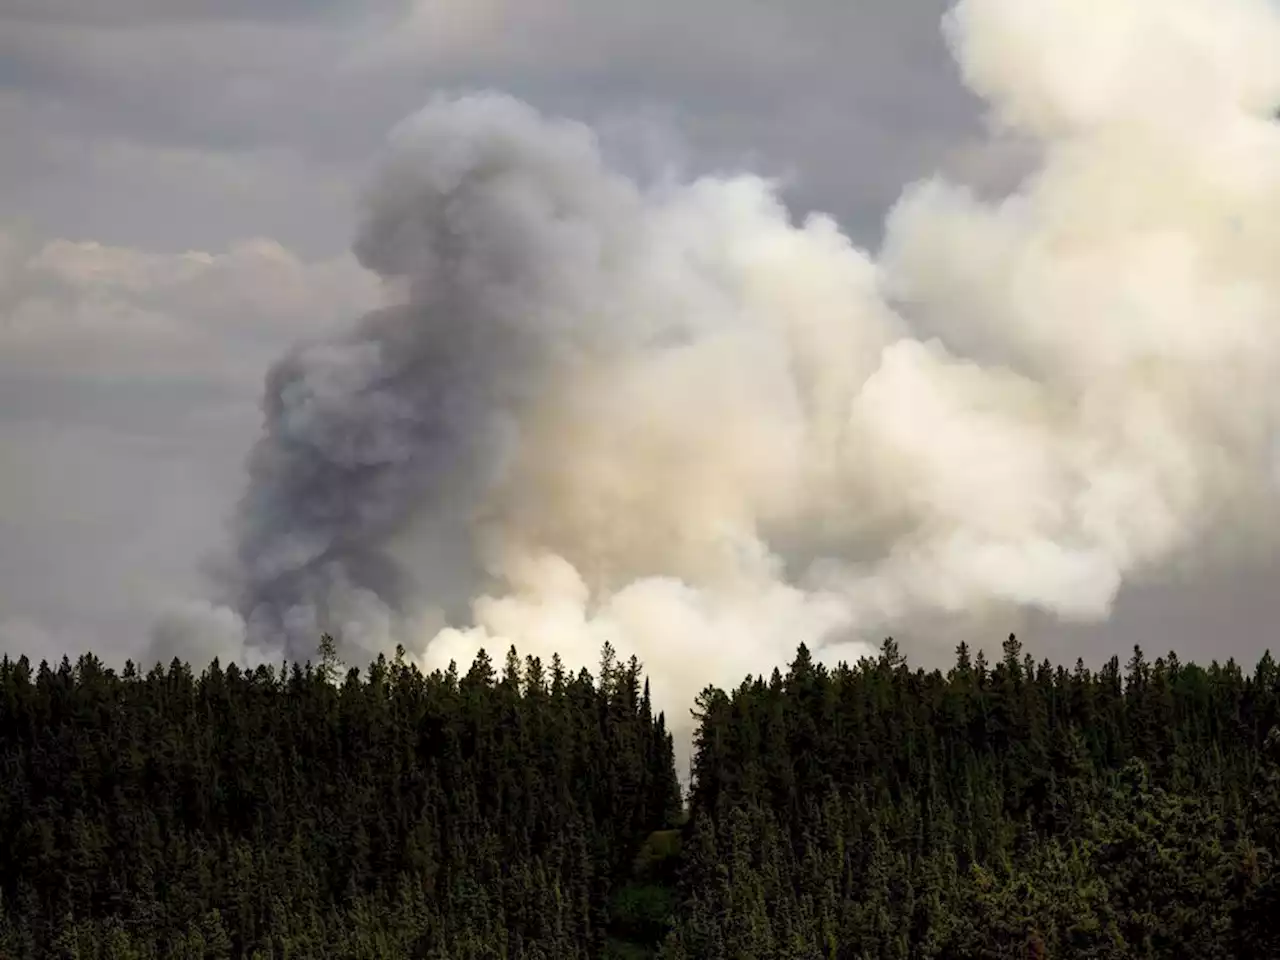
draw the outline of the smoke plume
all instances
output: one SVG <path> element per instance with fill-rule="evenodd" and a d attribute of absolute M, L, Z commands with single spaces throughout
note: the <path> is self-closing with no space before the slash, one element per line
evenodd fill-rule
<path fill-rule="evenodd" d="M 793 223 L 769 182 L 746 176 L 644 188 L 607 168 L 589 130 L 494 94 L 435 101 L 399 127 L 368 197 L 355 251 L 386 282 L 388 306 L 364 318 L 344 337 L 299 346 L 267 378 L 264 433 L 252 454 L 229 581 L 251 645 L 309 657 L 323 628 L 359 654 L 400 642 L 430 665 L 467 661 L 480 646 L 592 663 L 605 639 L 642 660 L 669 706 L 686 704 L 698 688 L 784 663 L 799 642 L 855 654 L 912 617 L 982 618 L 1031 607 L 1068 619 L 1104 619 L 1120 586 L 1212 550 L 1266 546 L 1274 532 L 1273 423 L 1280 391 L 1280 127 L 1280 15 L 1264 0 L 960 0 L 943 24 L 967 84 L 988 102 L 997 134 L 1034 141 L 1039 163 L 1012 195 L 990 202 L 941 177 L 910 186 L 889 215 L 881 250 L 861 251 L 824 215 Z"/>

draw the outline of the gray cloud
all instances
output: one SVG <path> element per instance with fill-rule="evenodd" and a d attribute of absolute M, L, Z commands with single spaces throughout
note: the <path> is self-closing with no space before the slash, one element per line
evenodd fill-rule
<path fill-rule="evenodd" d="M 691 171 L 746 166 L 795 177 L 797 204 L 829 207 L 874 225 L 906 169 L 923 171 L 974 125 L 974 105 L 958 88 L 935 26 L 943 3 L 858 5 L 810 2 L 795 16 L 780 18 L 771 5 L 710 2 L 621 7 L 582 2 L 433 1 L 425 18 L 399 0 L 359 4 L 182 0 L 13 0 L 0 6 L 0 205 L 13 254 L 0 288 L 0 619 L 7 644 L 142 651 L 154 600 L 163 594 L 200 593 L 202 549 L 217 542 L 239 489 L 243 458 L 259 421 L 260 376 L 285 344 L 362 310 L 316 258 L 327 259 L 349 246 L 358 188 L 389 127 L 440 88 L 503 87 L 543 108 L 579 116 L 603 130 L 610 160 L 633 172 L 654 174 L 675 161 Z M 271 236 L 295 253 L 278 259 L 224 252 L 251 236 Z M 182 250 L 224 250 L 214 266 L 179 280 Z M 419 556 L 414 563 L 443 581 L 456 575 Z M 44 243 L 59 238 L 103 243 L 100 250 Z M 315 285 L 292 304 L 280 291 Z"/>
<path fill-rule="evenodd" d="M 221 254 L 157 254 L 90 243 L 46 242 L 0 233 L 0 639 L 27 650 L 41 638 L 73 650 L 90 647 L 137 655 L 143 651 L 158 606 L 179 595 L 204 592 L 201 557 L 224 538 L 244 455 L 261 419 L 256 404 L 262 377 L 273 357 L 302 334 L 324 330 L 377 302 L 376 283 L 348 257 L 322 262 L 304 262 L 271 242 L 242 243 Z"/>
<path fill-rule="evenodd" d="M 340 17 L 347 20 L 354 15 L 350 7 L 339 0 L 271 0 L 265 3 L 254 0 L 113 0 L 109 4 L 91 0 L 7 0 L 4 16 L 15 22 L 69 24 L 122 27 L 161 22 L 195 22 L 199 23 L 233 21 L 270 22 L 303 22 L 321 17 Z"/>
<path fill-rule="evenodd" d="M 437 89 L 501 88 L 545 110 L 577 116 L 599 127 L 660 109 L 680 136 L 688 165 L 697 170 L 746 165 L 796 178 L 792 197 L 799 206 L 829 209 L 871 231 L 905 175 L 923 174 L 976 127 L 976 104 L 958 85 L 936 26 L 945 2 L 845 4 L 808 0 L 785 14 L 773 4 L 659 3 L 621 8 L 582 1 L 446 0 L 409 4 L 317 5 L 305 17 L 276 16 L 272 11 L 298 11 L 296 3 L 261 3 L 256 17 L 194 18 L 199 5 L 175 3 L 167 17 L 146 16 L 146 5 L 66 3 L 61 17 L 0 12 L 0 110 L 11 147 L 0 163 L 0 200 L 56 235 L 97 236 L 109 222 L 114 243 L 217 247 L 246 232 L 268 232 L 293 247 L 327 253 L 345 245 L 352 213 L 348 201 L 318 204 L 315 195 L 360 180 L 385 131 Z M 61 202 L 59 189 L 88 183 L 97 197 L 136 197 L 129 215 L 96 216 L 97 201 Z M 174 166 L 192 169 L 186 178 L 172 174 Z M 322 220 L 305 211 L 320 205 Z"/>
<path fill-rule="evenodd" d="M 793 208 L 831 210 L 853 236 L 871 242 L 902 184 L 941 165 L 976 183 L 1003 186 L 1028 162 L 1021 146 L 981 142 L 976 101 L 960 88 L 937 27 L 945 0 L 775 3 L 716 0 L 619 5 L 579 0 L 478 0 L 352 3 L 261 0 L 12 0 L 0 6 L 0 211 L 26 229 L 0 280 L 0 646 L 17 649 L 141 651 L 159 599 L 202 589 L 201 550 L 218 541 L 243 477 L 243 456 L 258 428 L 261 376 L 284 345 L 363 312 L 370 278 L 333 256 L 348 247 L 356 192 L 389 127 L 439 89 L 502 88 L 548 111 L 581 117 L 601 131 L 611 165 L 650 175 L 675 162 L 688 172 L 747 168 L 786 178 Z M 1259 648 L 1249 629 L 1275 610 L 1267 577 L 1250 570 L 1189 588 L 1125 588 L 1110 626 L 1071 629 L 1028 623 L 1063 651 L 1107 652 L 1133 642 L 1210 654 Z M 225 251 L 196 270 L 179 254 L 188 249 Z M 273 236 L 284 248 L 233 246 L 251 236 Z M 102 249 L 44 243 L 58 238 L 102 241 Z M 207 618 L 211 638 L 225 627 L 216 613 Z"/>

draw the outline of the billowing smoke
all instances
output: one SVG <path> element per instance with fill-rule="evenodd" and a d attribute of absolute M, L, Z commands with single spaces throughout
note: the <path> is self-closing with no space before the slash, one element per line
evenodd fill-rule
<path fill-rule="evenodd" d="M 961 0 L 944 24 L 968 85 L 988 101 L 1002 135 L 1033 140 L 1040 163 L 1014 194 L 992 203 L 940 178 L 909 187 L 889 216 L 880 253 L 861 252 L 824 216 L 794 224 L 768 182 L 741 176 L 644 189 L 607 168 L 589 131 L 496 95 L 437 101 L 396 129 L 355 245 L 362 262 L 387 280 L 389 306 L 365 318 L 344 338 L 305 345 L 276 365 L 267 382 L 265 432 L 251 458 L 231 581 L 251 644 L 311 656 L 319 629 L 335 630 L 348 650 L 369 652 L 400 641 L 431 665 L 466 660 L 481 646 L 593 662 L 604 639 L 641 658 L 669 706 L 686 704 L 699 687 L 784 663 L 800 641 L 852 653 L 913 617 L 983 618 L 1034 607 L 1064 618 L 1105 618 L 1120 586 L 1213 549 L 1264 545 L 1274 531 L 1273 427 L 1280 388 L 1280 150 L 1280 16 L 1266 0 Z"/>

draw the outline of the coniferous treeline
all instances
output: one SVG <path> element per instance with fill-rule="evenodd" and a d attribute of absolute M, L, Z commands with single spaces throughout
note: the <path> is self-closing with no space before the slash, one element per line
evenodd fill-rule
<path fill-rule="evenodd" d="M 424 675 L 398 658 L 342 677 L 326 644 L 319 665 L 245 671 L 213 665 L 197 678 L 185 664 L 117 675 L 90 656 L 57 668 L 0 660 L 0 957 L 529 958 L 662 957 L 666 960 L 791 960 L 795 958 L 1280 958 L 1280 729 L 1280 670 L 1267 654 L 1249 675 L 1234 664 L 1183 665 L 1174 657 L 1070 670 L 1032 661 L 1011 636 L 994 666 L 962 647 L 948 673 L 909 668 L 891 640 L 877 659 L 825 669 L 802 647 L 788 670 L 699 697 L 692 791 L 684 820 L 664 718 L 654 715 L 639 663 L 620 664 L 606 647 L 597 678 L 510 654 L 500 675 L 484 654 L 467 670 Z"/>
<path fill-rule="evenodd" d="M 321 665 L 247 671 L 213 664 L 198 678 L 180 661 L 140 676 L 131 666 L 118 676 L 90 655 L 56 668 L 5 659 L 0 664 L 0 957 L 135 958 L 510 957 L 599 957 L 607 940 L 614 885 L 627 878 L 642 840 L 679 816 L 679 788 L 664 719 L 653 715 L 637 662 L 619 664 L 608 649 L 597 679 L 511 654 L 500 677 L 483 652 L 463 677 L 454 670 L 425 675 L 412 666 L 379 658 L 364 679 L 353 669 L 342 679 L 327 643 Z"/>
<path fill-rule="evenodd" d="M 802 648 L 787 674 L 747 682 L 730 694 L 709 688 L 700 698 L 692 826 L 686 839 L 680 913 L 663 955 L 667 960 L 741 958 L 1197 958 L 1280 958 L 1280 894 L 1273 865 L 1280 852 L 1280 673 L 1268 653 L 1249 677 L 1235 665 L 1183 666 L 1173 654 L 1149 664 L 1138 649 L 1123 673 L 1115 658 L 1099 672 L 1033 662 L 1012 635 L 994 668 L 962 646 L 949 674 L 911 670 L 889 640 L 878 660 L 827 670 Z"/>

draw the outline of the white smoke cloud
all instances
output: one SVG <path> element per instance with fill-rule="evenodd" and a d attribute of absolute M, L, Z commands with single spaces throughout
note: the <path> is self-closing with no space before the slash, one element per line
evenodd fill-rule
<path fill-rule="evenodd" d="M 696 689 L 784 663 L 800 642 L 855 654 L 900 625 L 943 615 L 978 621 L 1029 606 L 1069 619 L 1105 618 L 1121 584 L 1182 562 L 1206 542 L 1254 546 L 1273 535 L 1273 426 L 1277 402 L 1280 214 L 1280 16 L 1264 0 L 959 0 L 945 26 L 969 86 L 988 99 L 996 122 L 1039 141 L 1041 163 L 1012 195 L 991 203 L 942 178 L 910 187 L 890 215 L 881 252 L 857 250 L 828 217 L 793 224 L 768 182 L 745 176 L 646 190 L 605 167 L 590 131 L 495 95 L 436 101 L 397 130 L 383 171 L 372 187 L 356 252 L 401 301 L 367 318 L 347 337 L 302 347 L 268 378 L 267 428 L 252 459 L 232 594 L 253 643 L 311 654 L 319 628 L 339 629 L 347 646 L 367 651 L 401 640 L 430 665 L 467 661 L 483 645 L 591 664 L 604 640 L 641 658 L 677 722 Z M 469 595 L 469 623 L 436 631 L 441 616 Z M 466 570 L 447 584 L 435 570 Z"/>

